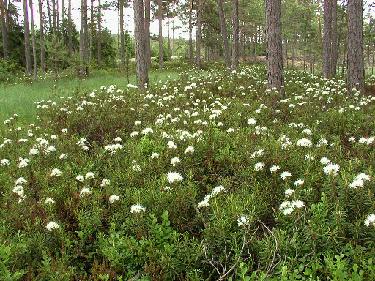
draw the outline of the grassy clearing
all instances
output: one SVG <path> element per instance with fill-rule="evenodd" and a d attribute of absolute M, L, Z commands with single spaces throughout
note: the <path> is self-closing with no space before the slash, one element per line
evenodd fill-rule
<path fill-rule="evenodd" d="M 125 88 L 128 83 L 127 83 L 125 75 L 117 72 L 98 71 L 95 72 L 87 79 L 82 80 L 77 78 L 65 78 L 55 81 L 51 79 L 29 83 L 21 83 L 13 85 L 0 84 L 0 103 L 1 107 L 0 114 L 0 120 L 4 120 L 15 113 L 17 113 L 23 120 L 28 121 L 35 119 L 36 115 L 36 109 L 34 102 L 42 100 L 54 99 L 55 100 L 60 97 L 65 97 L 99 88 L 101 86 L 108 86 L 114 84 L 121 88 Z M 150 73 L 150 81 L 153 83 L 160 80 L 173 79 L 178 76 L 176 71 L 161 71 L 155 70 Z M 130 75 L 130 83 L 135 83 L 135 75 Z"/>

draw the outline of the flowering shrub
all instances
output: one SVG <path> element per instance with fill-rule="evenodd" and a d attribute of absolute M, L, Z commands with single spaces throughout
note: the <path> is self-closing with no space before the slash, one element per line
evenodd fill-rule
<path fill-rule="evenodd" d="M 0 131 L 3 139 L 0 145 L 0 249 L 5 257 L 0 259 L 0 277 L 33 280 L 225 280 L 374 280 L 375 229 L 374 172 L 375 147 L 374 97 L 346 92 L 344 81 L 328 80 L 295 71 L 286 74 L 286 96 L 282 97 L 275 91 L 265 89 L 265 70 L 260 66 L 247 66 L 232 74 L 217 68 L 202 72 L 193 71 L 181 74 L 180 79 L 154 85 L 144 92 L 131 85 L 124 89 L 108 86 L 78 96 L 38 102 L 39 114 L 36 123 L 25 125 L 16 114 L 5 121 Z"/>

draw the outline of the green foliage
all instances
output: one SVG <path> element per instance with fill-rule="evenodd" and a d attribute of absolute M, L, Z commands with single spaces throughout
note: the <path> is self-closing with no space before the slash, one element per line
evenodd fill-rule
<path fill-rule="evenodd" d="M 24 274 L 24 270 L 17 271 L 13 271 L 10 267 L 12 250 L 10 246 L 6 246 L 5 244 L 0 244 L 0 276 L 1 280 L 8 281 L 13 281 L 20 280 Z"/>
<path fill-rule="evenodd" d="M 21 70 L 18 65 L 14 62 L 1 59 L 0 62 L 0 83 L 10 83 L 14 82 L 15 78 L 15 76 L 21 72 Z"/>
<path fill-rule="evenodd" d="M 371 118 L 374 111 L 374 97 L 358 93 L 348 95 L 343 81 L 325 79 L 296 71 L 286 71 L 286 98 L 265 88 L 266 69 L 262 65 L 242 66 L 237 72 L 228 72 L 221 64 L 207 65 L 208 71 L 182 71 L 178 79 L 152 83 L 147 91 L 141 91 L 132 86 L 98 86 L 94 89 L 63 95 L 37 102 L 39 118 L 26 126 L 17 115 L 7 119 L 1 129 L 3 140 L 0 150 L 0 205 L 0 241 L 4 258 L 0 262 L 7 277 L 22 274 L 36 280 L 69 280 L 73 279 L 114 280 L 225 280 L 373 280 L 375 268 L 373 258 L 375 251 L 374 223 L 370 215 L 374 213 L 374 123 Z"/>

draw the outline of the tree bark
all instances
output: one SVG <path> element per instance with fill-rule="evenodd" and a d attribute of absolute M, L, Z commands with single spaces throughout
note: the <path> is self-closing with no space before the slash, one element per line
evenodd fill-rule
<path fill-rule="evenodd" d="M 332 34 L 331 53 L 331 61 L 332 59 L 331 66 L 331 73 L 332 77 L 336 76 L 337 63 L 338 59 L 338 52 L 339 48 L 338 39 L 337 20 L 337 0 L 332 0 Z"/>
<path fill-rule="evenodd" d="M 328 79 L 332 78 L 332 64 L 331 66 L 332 60 L 332 7 L 333 9 L 332 3 L 331 5 L 332 0 L 324 0 L 323 9 L 324 7 L 324 13 L 323 18 L 324 22 L 323 31 L 323 73 L 324 77 Z"/>
<path fill-rule="evenodd" d="M 230 68 L 231 66 L 230 49 L 226 21 L 225 17 L 223 4 L 223 0 L 217 0 L 218 8 L 219 19 L 220 23 L 221 33 L 223 42 L 224 50 L 224 58 L 227 68 Z"/>
<path fill-rule="evenodd" d="M 363 0 L 348 0 L 348 46 L 347 50 L 348 54 L 348 89 L 350 92 L 354 88 L 360 91 L 364 91 L 364 69 L 363 46 Z"/>
<path fill-rule="evenodd" d="M 125 43 L 124 24 L 124 0 L 119 0 L 119 12 L 120 20 L 119 18 L 120 24 L 120 55 L 121 65 L 121 69 L 124 70 L 125 66 Z"/>
<path fill-rule="evenodd" d="M 193 63 L 194 50 L 193 45 L 193 37 L 192 33 L 193 29 L 193 10 L 194 0 L 190 0 L 189 13 L 189 58 L 191 63 Z"/>
<path fill-rule="evenodd" d="M 151 65 L 151 50 L 150 33 L 151 7 L 150 0 L 144 0 L 145 18 L 144 22 L 145 24 L 145 48 L 146 60 L 148 69 L 150 69 Z"/>
<path fill-rule="evenodd" d="M 49 27 L 49 31 L 51 31 L 51 30 L 53 31 L 52 17 L 51 13 L 51 9 L 49 0 L 47 0 L 47 9 L 48 17 Z"/>
<path fill-rule="evenodd" d="M 372 57 L 371 72 L 372 76 L 374 73 L 375 59 L 375 53 L 373 48 L 372 53 Z"/>
<path fill-rule="evenodd" d="M 60 30 L 60 19 L 59 4 L 59 0 L 56 0 L 56 31 L 59 32 Z"/>
<path fill-rule="evenodd" d="M 285 64 L 288 69 L 289 64 L 288 63 L 288 41 L 289 40 L 285 39 L 284 46 L 285 60 Z"/>
<path fill-rule="evenodd" d="M 197 22 L 196 41 L 196 56 L 195 60 L 196 64 L 199 69 L 201 68 L 201 50 L 202 32 L 202 13 L 203 5 L 202 0 L 196 0 L 198 1 L 197 12 Z"/>
<path fill-rule="evenodd" d="M 168 39 L 167 37 L 168 41 L 167 40 L 168 47 L 168 56 L 170 59 L 171 53 L 171 45 L 170 30 L 170 19 L 167 14 L 167 19 L 168 19 L 167 23 L 168 35 L 167 33 Z"/>
<path fill-rule="evenodd" d="M 162 0 L 157 0 L 158 6 L 158 13 L 159 31 L 159 68 L 162 69 L 164 65 L 164 61 L 163 42 L 163 11 Z"/>
<path fill-rule="evenodd" d="M 93 44 L 95 33 L 94 13 L 94 1 L 96 0 L 91 0 L 90 15 L 90 25 L 89 42 L 89 61 L 93 61 L 92 60 L 94 56 L 93 51 Z"/>
<path fill-rule="evenodd" d="M 57 20 L 56 5 L 56 0 L 52 0 L 52 12 L 53 28 L 53 32 L 55 32 L 57 28 Z"/>
<path fill-rule="evenodd" d="M 37 62 L 36 43 L 35 35 L 34 20 L 34 13 L 33 4 L 32 0 L 29 0 L 30 13 L 31 25 L 32 46 L 33 54 L 33 76 L 35 81 L 37 78 Z"/>
<path fill-rule="evenodd" d="M 65 1 L 63 0 L 62 1 L 61 16 L 62 22 L 64 22 L 65 16 Z"/>
<path fill-rule="evenodd" d="M 233 39 L 232 58 L 232 62 L 231 66 L 232 70 L 236 70 L 238 68 L 239 60 L 239 1 L 237 0 L 232 0 L 232 5 L 233 13 L 232 17 L 233 29 Z"/>
<path fill-rule="evenodd" d="M 7 12 L 7 4 L 6 0 L 0 0 L 0 8 L 1 26 L 2 32 L 3 52 L 4 58 L 6 61 L 9 57 L 8 38 L 8 31 L 6 19 L 8 19 Z"/>
<path fill-rule="evenodd" d="M 174 52 L 175 36 L 175 20 L 173 17 L 172 22 L 172 34 L 171 49 L 171 56 L 174 56 Z"/>
<path fill-rule="evenodd" d="M 267 63 L 268 89 L 277 89 L 283 96 L 284 92 L 283 85 L 284 87 L 283 68 L 282 48 L 281 25 L 281 0 L 266 0 L 266 16 L 267 38 Z"/>
<path fill-rule="evenodd" d="M 292 56 L 292 68 L 296 67 L 295 66 L 295 60 L 296 54 L 295 56 L 296 40 L 296 36 L 294 33 L 292 42 L 291 46 Z"/>
<path fill-rule="evenodd" d="M 40 61 L 42 73 L 43 77 L 44 76 L 46 72 L 45 53 L 44 31 L 44 19 L 43 4 L 43 0 L 39 0 L 39 6 L 40 24 Z"/>
<path fill-rule="evenodd" d="M 28 5 L 28 0 L 23 0 L 23 4 L 24 22 L 24 39 L 25 53 L 26 69 L 26 73 L 27 75 L 31 75 L 32 70 L 31 69 L 31 62 L 30 43 L 29 24 Z"/>
<path fill-rule="evenodd" d="M 145 84 L 148 84 L 148 69 L 147 64 L 146 55 L 144 51 L 145 45 L 145 40 L 144 17 L 144 12 L 145 14 L 143 0 L 134 0 L 133 6 L 134 12 L 134 24 L 135 28 L 134 33 L 135 38 L 136 60 L 136 69 L 138 84 L 141 89 L 145 89 Z"/>
<path fill-rule="evenodd" d="M 68 45 L 69 55 L 72 55 L 73 51 L 73 37 L 72 32 L 73 34 L 72 27 L 72 13 L 71 0 L 69 0 L 68 3 Z"/>
<path fill-rule="evenodd" d="M 97 61 L 99 66 L 101 66 L 101 47 L 102 41 L 101 43 L 102 35 L 102 28 L 101 23 L 102 25 L 101 5 L 101 1 L 99 0 L 98 1 L 98 7 L 97 22 L 98 26 L 97 43 Z"/>
<path fill-rule="evenodd" d="M 87 37 L 88 30 L 87 29 L 87 0 L 81 0 L 81 20 L 80 41 L 80 64 L 81 62 L 80 71 L 80 75 L 81 77 L 86 76 L 88 75 L 87 66 Z"/>

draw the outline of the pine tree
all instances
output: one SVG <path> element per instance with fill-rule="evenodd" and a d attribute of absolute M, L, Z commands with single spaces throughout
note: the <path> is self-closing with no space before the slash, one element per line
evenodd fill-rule
<path fill-rule="evenodd" d="M 40 62 L 43 76 L 45 75 L 46 71 L 46 65 L 45 58 L 46 54 L 45 53 L 45 47 L 44 28 L 44 19 L 43 4 L 43 0 L 39 0 L 39 6 L 40 24 Z"/>
<path fill-rule="evenodd" d="M 124 23 L 124 0 L 119 0 L 118 2 L 119 8 L 119 12 L 120 36 L 120 53 L 121 65 L 121 69 L 124 69 L 125 67 L 125 42 Z"/>
<path fill-rule="evenodd" d="M 151 7 L 150 0 L 146 0 L 144 1 L 145 17 L 144 22 L 145 28 L 145 41 L 146 39 L 145 46 L 145 50 L 147 65 L 149 69 L 151 66 L 151 50 L 150 33 Z"/>
<path fill-rule="evenodd" d="M 80 41 L 80 64 L 81 62 L 80 69 L 80 76 L 87 76 L 88 74 L 88 67 L 87 63 L 88 57 L 88 37 L 87 16 L 87 0 L 81 0 L 81 20 Z"/>
<path fill-rule="evenodd" d="M 284 95 L 283 84 L 284 86 L 283 69 L 282 44 L 281 31 L 281 0 L 266 0 L 266 17 L 267 39 L 267 64 L 268 88 L 272 89 L 275 88 Z"/>
<path fill-rule="evenodd" d="M 230 68 L 231 66 L 230 49 L 228 35 L 227 27 L 224 10 L 223 1 L 224 0 L 217 0 L 218 10 L 219 18 L 220 22 L 221 34 L 223 42 L 224 50 L 224 59 L 227 67 Z"/>
<path fill-rule="evenodd" d="M 348 90 L 350 91 L 354 88 L 360 91 L 364 91 L 364 68 L 363 45 L 363 0 L 348 0 L 348 60 L 348 71 L 348 80 L 347 78 L 348 86 Z"/>
<path fill-rule="evenodd" d="M 232 57 L 232 61 L 231 68 L 234 70 L 238 68 L 239 60 L 239 1 L 237 0 L 232 0 L 232 8 L 233 12 L 232 16 L 233 32 L 233 40 Z"/>
<path fill-rule="evenodd" d="M 3 51 L 4 59 L 8 59 L 9 58 L 8 39 L 7 20 L 8 16 L 7 15 L 7 0 L 0 0 L 0 11 L 1 25 L 2 35 Z"/>
<path fill-rule="evenodd" d="M 32 46 L 33 54 L 33 76 L 35 81 L 37 78 L 37 61 L 36 42 L 35 36 L 34 19 L 34 13 L 33 4 L 32 0 L 29 0 L 30 13 L 31 25 Z"/>
<path fill-rule="evenodd" d="M 158 0 L 158 13 L 159 31 L 159 68 L 162 69 L 164 64 L 164 60 L 163 45 L 163 7 L 162 0 Z"/>
<path fill-rule="evenodd" d="M 144 5 L 143 0 L 134 0 L 133 6 L 134 12 L 134 21 L 135 31 L 134 29 L 136 56 L 136 69 L 138 84 L 141 89 L 144 89 L 145 85 L 149 83 L 148 74 L 148 70 L 146 58 L 146 55 L 144 51 L 145 45 L 145 41 L 144 18 Z"/>
<path fill-rule="evenodd" d="M 201 68 L 201 52 L 202 32 L 202 16 L 203 10 L 202 12 L 203 6 L 203 0 L 196 0 L 198 1 L 197 10 L 197 21 L 196 40 L 196 55 L 195 62 L 198 68 Z"/>
<path fill-rule="evenodd" d="M 31 75 L 32 70 L 31 67 L 31 62 L 30 43 L 29 20 L 28 1 L 29 0 L 23 0 L 23 4 L 24 22 L 24 41 L 25 53 L 26 69 L 26 73 L 27 75 Z"/>

